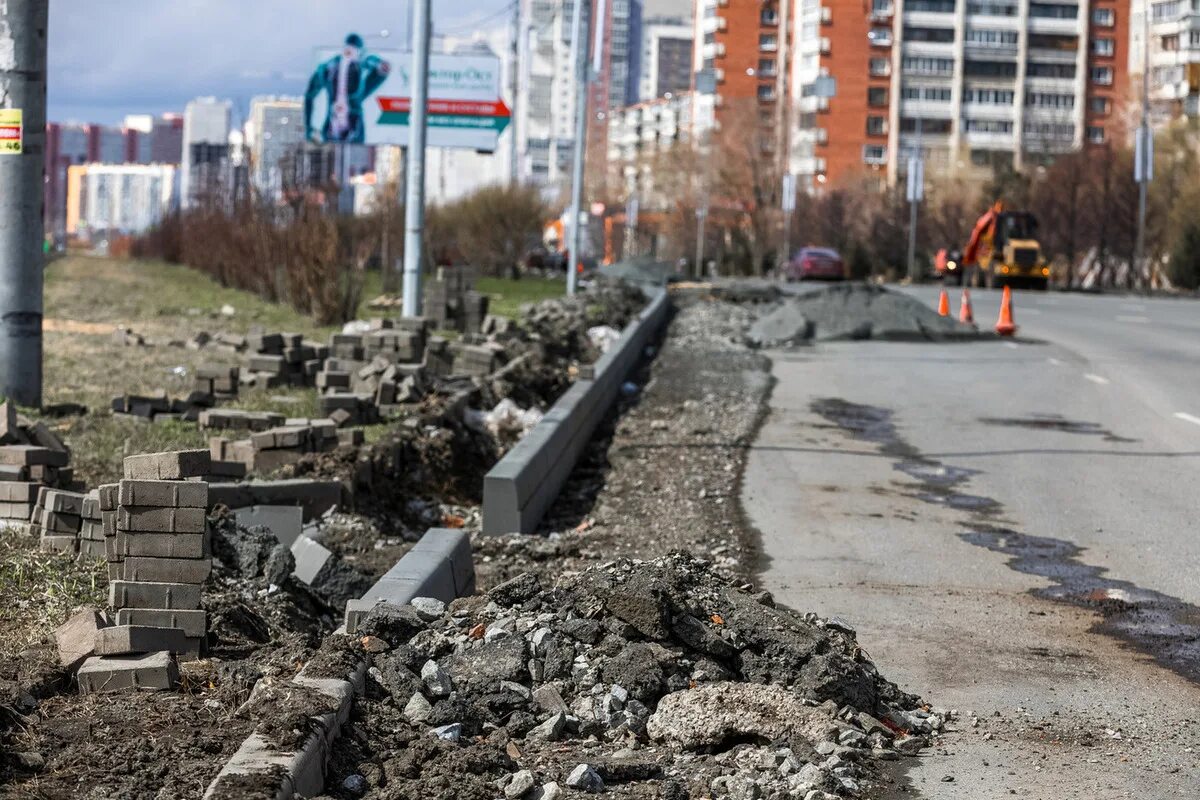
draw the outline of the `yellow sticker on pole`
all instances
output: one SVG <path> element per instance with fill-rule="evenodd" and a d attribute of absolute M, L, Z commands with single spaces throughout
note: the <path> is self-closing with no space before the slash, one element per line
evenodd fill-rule
<path fill-rule="evenodd" d="M 22 154 L 23 150 L 23 132 L 22 109 L 0 109 L 0 155 Z"/>

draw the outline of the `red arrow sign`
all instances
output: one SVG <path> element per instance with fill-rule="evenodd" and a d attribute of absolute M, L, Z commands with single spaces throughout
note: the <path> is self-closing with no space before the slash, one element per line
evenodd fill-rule
<path fill-rule="evenodd" d="M 511 111 L 501 98 L 493 101 L 449 100 L 429 99 L 427 106 L 427 113 L 460 116 L 483 117 L 497 117 L 506 118 L 511 117 Z M 412 104 L 409 97 L 379 97 L 378 101 L 383 112 L 410 112 Z"/>

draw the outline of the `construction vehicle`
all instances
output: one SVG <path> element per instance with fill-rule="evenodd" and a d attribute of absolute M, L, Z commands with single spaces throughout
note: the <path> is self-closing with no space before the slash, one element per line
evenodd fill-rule
<path fill-rule="evenodd" d="M 1044 257 L 1037 237 L 1038 223 L 1036 216 L 1029 212 L 1005 210 L 1002 201 L 997 201 L 976 223 L 962 258 L 967 269 L 973 269 L 973 285 L 991 287 L 1026 285 L 1044 290 L 1049 286 L 1050 268 Z"/>

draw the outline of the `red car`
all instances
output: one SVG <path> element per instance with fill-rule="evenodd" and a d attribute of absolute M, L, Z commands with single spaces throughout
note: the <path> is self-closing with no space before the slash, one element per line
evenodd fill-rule
<path fill-rule="evenodd" d="M 821 279 L 838 281 L 846 280 L 848 276 L 844 262 L 836 250 L 828 248 L 806 247 L 801 249 L 790 259 L 785 268 L 785 276 L 788 281 Z"/>

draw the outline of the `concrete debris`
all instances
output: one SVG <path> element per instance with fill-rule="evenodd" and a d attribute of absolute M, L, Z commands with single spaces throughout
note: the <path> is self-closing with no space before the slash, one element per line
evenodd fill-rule
<path fill-rule="evenodd" d="M 896 730 L 939 731 L 945 720 L 881 677 L 851 633 L 774 607 L 718 575 L 709 563 L 681 553 L 646 562 L 618 561 L 585 570 L 549 589 L 531 575 L 519 576 L 484 595 L 457 599 L 439 619 L 409 611 L 403 625 L 378 626 L 375 612 L 362 624 L 393 647 L 376 655 L 368 693 L 376 692 L 407 723 L 456 746 L 422 751 L 422 764 L 394 785 L 399 796 L 424 796 L 443 769 L 464 758 L 481 767 L 465 780 L 462 796 L 488 796 L 471 788 L 471 781 L 490 779 L 510 797 L 537 796 L 537 775 L 555 776 L 575 791 L 600 792 L 608 785 L 649 780 L 689 787 L 695 797 L 802 797 L 814 790 L 858 796 L 874 784 L 874 761 L 901 757 L 892 744 Z M 516 749 L 522 769 L 504 769 L 491 753 L 495 747 Z"/>

